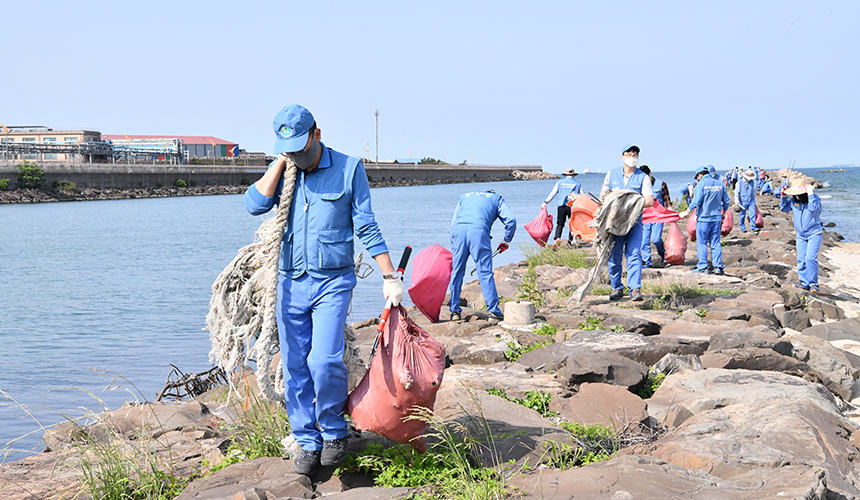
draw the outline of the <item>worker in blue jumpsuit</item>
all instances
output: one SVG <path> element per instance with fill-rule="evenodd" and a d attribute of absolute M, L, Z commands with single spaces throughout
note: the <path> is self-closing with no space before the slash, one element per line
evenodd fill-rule
<path fill-rule="evenodd" d="M 818 271 L 819 273 L 818 254 L 823 240 L 823 229 L 820 218 L 821 212 L 821 202 L 812 185 L 804 185 L 802 179 L 795 179 L 790 187 L 786 187 L 781 190 L 780 208 L 783 212 L 792 212 L 796 233 L 797 271 L 800 283 L 795 286 L 815 293 L 819 293 Z"/>
<path fill-rule="evenodd" d="M 730 202 L 725 184 L 711 175 L 710 170 L 706 167 L 702 167 L 696 175 L 698 181 L 690 207 L 680 214 L 683 219 L 695 208 L 697 212 L 696 236 L 698 263 L 694 272 L 701 273 L 709 272 L 708 251 L 710 248 L 711 256 L 710 260 L 714 274 L 720 275 L 724 274 L 724 267 L 721 254 L 720 232 L 724 213 L 729 207 Z"/>
<path fill-rule="evenodd" d="M 682 186 L 678 189 L 680 195 L 679 200 L 679 205 L 682 201 L 686 201 L 687 205 L 691 202 L 693 193 L 695 188 L 695 183 L 689 181 L 686 185 Z"/>
<path fill-rule="evenodd" d="M 643 223 L 643 230 L 641 256 L 643 268 L 653 268 L 651 245 L 654 245 L 660 258 L 664 260 L 665 254 L 665 248 L 662 236 L 663 230 L 663 223 Z M 638 168 L 648 175 L 651 181 L 654 200 L 665 208 L 671 207 L 671 200 L 667 197 L 668 189 L 664 189 L 664 182 L 654 178 L 649 166 L 644 165 Z"/>
<path fill-rule="evenodd" d="M 741 232 L 746 232 L 745 218 L 748 216 L 751 231 L 756 232 L 760 229 L 755 225 L 756 213 L 756 173 L 751 168 L 741 171 L 735 193 L 735 202 L 741 206 L 741 210 L 739 214 L 739 224 Z"/>
<path fill-rule="evenodd" d="M 563 178 L 556 182 L 553 188 L 541 206 L 545 207 L 558 195 L 556 227 L 553 248 L 556 250 L 561 242 L 561 238 L 567 220 L 571 215 L 571 208 L 568 202 L 572 201 L 577 195 L 582 194 L 582 187 L 580 183 L 573 178 L 577 175 L 573 168 L 567 168 L 563 174 Z M 568 238 L 569 243 L 573 238 L 572 233 Z"/>
<path fill-rule="evenodd" d="M 627 285 L 630 290 L 630 296 L 632 300 L 639 301 L 643 300 L 641 293 L 641 276 L 642 262 L 641 258 L 642 236 L 642 221 L 640 213 L 637 223 L 624 235 L 615 235 L 612 249 L 608 261 L 609 273 L 612 290 L 609 300 L 618 300 L 624 296 L 624 286 L 622 282 L 622 270 L 623 258 L 627 259 Z M 610 170 L 605 177 L 600 196 L 602 201 L 609 192 L 620 190 L 630 190 L 640 194 L 644 197 L 644 207 L 649 207 L 653 205 L 653 189 L 649 176 L 637 168 L 640 150 L 637 145 L 631 144 L 622 149 L 623 166 Z"/>
<path fill-rule="evenodd" d="M 285 402 L 293 436 L 302 449 L 294 464 L 296 472 L 311 476 L 322 466 L 337 466 L 346 458 L 348 427 L 343 414 L 348 394 L 348 370 L 342 360 L 345 342 L 344 331 L 353 289 L 356 283 L 353 242 L 355 233 L 384 273 L 383 295 L 395 306 L 402 300 L 404 286 L 392 262 L 372 210 L 368 180 L 362 161 L 326 147 L 321 141 L 321 134 L 311 113 L 300 105 L 289 105 L 275 115 L 273 126 L 276 136 L 274 152 L 277 157 L 262 177 L 248 189 L 244 197 L 247 210 L 254 215 L 266 213 L 280 202 L 284 185 L 283 177 L 288 157 L 298 166 L 289 218 L 282 240 L 278 274 L 277 321 L 285 384 Z"/>
<path fill-rule="evenodd" d="M 504 224 L 504 240 L 496 249 L 500 253 L 508 249 L 516 230 L 516 218 L 502 197 L 491 190 L 465 193 L 460 198 L 452 219 L 451 238 L 453 264 L 449 307 L 452 322 L 461 320 L 460 296 L 468 257 L 471 256 L 475 263 L 485 303 L 491 319 L 503 321 L 503 315 L 499 305 L 499 299 L 494 279 L 490 229 L 497 218 Z"/>

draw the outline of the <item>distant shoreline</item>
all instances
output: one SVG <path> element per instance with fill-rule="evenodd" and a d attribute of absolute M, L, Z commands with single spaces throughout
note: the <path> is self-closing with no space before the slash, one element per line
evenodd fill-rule
<path fill-rule="evenodd" d="M 239 194 L 243 194 L 250 186 L 244 185 L 208 185 L 204 186 L 191 186 L 183 188 L 171 186 L 118 189 L 120 188 L 80 188 L 74 191 L 50 189 L 19 189 L 0 192 L 0 204 L 20 204 L 131 199 Z M 375 181 L 370 181 L 370 187 L 397 187 L 461 183 L 513 181 L 518 180 L 536 180 L 546 178 L 558 178 L 554 174 L 540 173 L 524 173 L 503 177 L 483 178 L 477 181 L 470 177 L 443 179 L 402 179 Z"/>

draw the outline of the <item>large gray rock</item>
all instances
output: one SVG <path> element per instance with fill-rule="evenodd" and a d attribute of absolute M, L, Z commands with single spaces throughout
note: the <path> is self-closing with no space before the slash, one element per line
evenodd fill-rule
<path fill-rule="evenodd" d="M 616 429 L 624 429 L 628 424 L 638 422 L 647 417 L 646 404 L 640 397 L 619 386 L 600 383 L 585 383 L 580 385 L 578 391 L 568 397 L 554 397 L 550 402 L 550 409 L 557 411 L 567 422 L 574 422 L 588 426 L 593 425 L 610 426 Z"/>
<path fill-rule="evenodd" d="M 844 400 L 849 400 L 854 382 L 857 377 L 858 371 L 853 365 L 848 353 L 831 345 L 828 341 L 802 334 L 786 336 L 794 347 L 794 357 L 807 364 L 820 375 L 822 383 L 828 388 Z"/>
<path fill-rule="evenodd" d="M 175 500 L 233 500 L 236 495 L 250 490 L 259 495 L 263 492 L 270 493 L 273 498 L 289 497 L 294 498 L 315 498 L 311 478 L 294 473 L 291 461 L 279 458 L 264 457 L 231 465 L 207 477 L 193 481 Z"/>
<path fill-rule="evenodd" d="M 657 323 L 643 318 L 632 316 L 612 316 L 603 320 L 603 324 L 608 328 L 621 327 L 624 332 L 639 334 L 646 336 L 656 335 L 660 333 L 661 326 Z"/>
<path fill-rule="evenodd" d="M 521 492 L 524 499 L 559 500 L 587 499 L 592 500 L 755 500 L 774 498 L 784 498 L 810 500 L 826 500 L 828 491 L 823 468 L 804 465 L 791 465 L 770 469 L 759 469 L 746 474 L 740 474 L 728 480 L 697 470 L 688 470 L 650 456 L 621 456 L 614 459 L 568 470 L 548 469 L 536 469 L 515 475 L 507 483 Z"/>
<path fill-rule="evenodd" d="M 811 325 L 808 313 L 801 309 L 794 309 L 783 312 L 781 316 L 778 318 L 780 325 L 784 328 L 790 329 L 798 331 L 802 331 Z"/>
<path fill-rule="evenodd" d="M 604 352 L 638 348 L 653 344 L 646 337 L 637 334 L 609 332 L 601 330 L 575 332 L 564 342 L 557 342 L 551 345 L 525 353 L 517 359 L 517 363 L 538 370 L 554 371 L 563 366 L 570 355 L 582 352 L 588 353 L 595 352 Z"/>
<path fill-rule="evenodd" d="M 805 335 L 812 336 L 830 341 L 835 340 L 851 340 L 860 341 L 860 322 L 856 319 L 848 319 L 814 326 L 807 328 L 801 332 Z"/>
<path fill-rule="evenodd" d="M 709 351 L 702 355 L 700 359 L 702 368 L 718 368 L 784 372 L 800 376 L 808 372 L 809 368 L 806 364 L 792 357 L 779 354 L 773 350 L 754 347 L 747 347 L 743 349 L 729 349 L 714 351 Z"/>
<path fill-rule="evenodd" d="M 558 369 L 558 376 L 572 388 L 584 383 L 603 383 L 621 386 L 634 393 L 643 387 L 648 374 L 648 367 L 640 363 L 635 362 L 621 355 L 609 352 L 594 352 L 578 351 L 568 356 L 564 365 Z"/>
<path fill-rule="evenodd" d="M 672 406 L 680 405 L 693 414 L 677 428 L 650 446 L 638 450 L 684 468 L 701 470 L 725 479 L 732 479 L 740 475 L 782 468 L 789 464 L 801 464 L 825 470 L 828 488 L 848 498 L 860 497 L 860 491 L 853 485 L 860 480 L 860 475 L 853 465 L 860 460 L 860 453 L 848 439 L 856 426 L 840 414 L 832 396 L 820 386 L 797 377 L 769 372 L 710 369 L 696 372 L 685 372 L 669 376 L 649 401 L 649 413 L 659 421 L 667 417 Z"/>
<path fill-rule="evenodd" d="M 793 347 L 788 340 L 779 338 L 775 332 L 767 330 L 743 330 L 741 331 L 726 331 L 720 332 L 712 336 L 708 351 L 716 351 L 730 349 L 741 349 L 749 347 L 754 347 L 773 350 L 780 354 L 788 356 L 792 354 Z"/>

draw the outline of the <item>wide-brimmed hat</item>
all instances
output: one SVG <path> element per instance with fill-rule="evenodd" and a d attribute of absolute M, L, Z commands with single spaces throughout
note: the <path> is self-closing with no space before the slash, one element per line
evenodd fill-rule
<path fill-rule="evenodd" d="M 565 170 L 562 175 L 572 177 L 578 175 L 580 175 L 579 174 L 575 172 L 573 168 L 569 168 Z"/>
<path fill-rule="evenodd" d="M 752 170 L 747 169 L 749 170 L 744 170 L 741 174 L 744 180 L 749 181 L 753 181 L 756 177 L 756 173 Z"/>
<path fill-rule="evenodd" d="M 791 181 L 791 186 L 785 190 L 785 194 L 794 196 L 795 195 L 807 194 L 807 187 L 801 178 L 797 178 Z"/>

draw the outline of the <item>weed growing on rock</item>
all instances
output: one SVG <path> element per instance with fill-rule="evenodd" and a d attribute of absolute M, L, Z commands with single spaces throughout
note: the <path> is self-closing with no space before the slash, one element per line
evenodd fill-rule
<path fill-rule="evenodd" d="M 533 334 L 544 336 L 553 337 L 557 333 L 557 329 L 553 324 L 545 323 L 538 327 L 533 330 Z"/>
<path fill-rule="evenodd" d="M 537 280 L 534 266 L 530 264 L 528 270 L 524 276 L 522 284 L 517 287 L 517 293 L 515 297 L 518 300 L 532 302 L 536 309 L 540 309 L 543 301 L 543 296 L 537 286 Z"/>
<path fill-rule="evenodd" d="M 643 399 L 647 399 L 651 397 L 656 391 L 665 379 L 665 373 L 659 373 L 652 376 L 649 372 L 649 375 L 643 388 L 639 390 L 638 395 Z"/>
<path fill-rule="evenodd" d="M 527 245 L 522 248 L 523 253 L 526 257 L 527 262 L 530 267 L 546 264 L 561 266 L 566 266 L 572 268 L 586 268 L 591 266 L 584 251 L 570 248 L 560 248 L 554 251 L 550 245 L 542 248 L 534 245 Z"/>
<path fill-rule="evenodd" d="M 590 291 L 591 295 L 600 296 L 607 296 L 611 294 L 612 290 L 610 286 L 601 284 L 595 284 Z"/>
<path fill-rule="evenodd" d="M 526 353 L 546 346 L 555 343 L 551 340 L 544 341 L 525 346 L 521 345 L 516 342 L 512 341 L 507 342 L 508 349 L 505 353 L 505 357 L 507 360 L 512 362 L 517 360 L 521 356 Z"/>
<path fill-rule="evenodd" d="M 509 397 L 503 389 L 492 388 L 486 390 L 487 393 L 501 397 L 507 400 L 521 405 L 536 411 L 546 418 L 551 418 L 558 417 L 558 412 L 550 409 L 549 405 L 552 395 L 544 391 L 538 390 L 527 391 L 524 398 Z"/>
<path fill-rule="evenodd" d="M 585 322 L 583 322 L 578 325 L 578 329 L 583 330 L 589 331 L 598 330 L 606 330 L 602 320 L 598 318 L 591 317 L 587 317 Z"/>
<path fill-rule="evenodd" d="M 707 314 L 708 311 L 706 307 L 701 307 L 696 310 L 696 315 L 700 318 L 704 318 Z"/>

